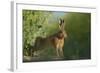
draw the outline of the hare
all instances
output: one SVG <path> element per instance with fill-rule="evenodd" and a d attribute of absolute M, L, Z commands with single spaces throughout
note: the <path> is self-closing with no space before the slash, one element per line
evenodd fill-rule
<path fill-rule="evenodd" d="M 33 54 L 34 52 L 45 48 L 45 47 L 48 47 L 49 44 L 49 46 L 55 48 L 56 51 L 56 53 L 58 57 L 63 56 L 63 47 L 64 47 L 64 40 L 67 36 L 66 32 L 65 32 L 64 27 L 65 25 L 64 25 L 64 20 L 63 19 L 59 19 L 59 31 L 56 33 L 52 35 L 45 38 L 42 37 L 37 37 L 34 46 L 31 46 L 30 52 L 31 51 L 31 56 L 33 56 Z M 46 46 L 47 45 L 47 46 Z"/>

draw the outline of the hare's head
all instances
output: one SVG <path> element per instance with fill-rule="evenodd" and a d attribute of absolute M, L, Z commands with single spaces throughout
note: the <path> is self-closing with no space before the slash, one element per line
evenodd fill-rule
<path fill-rule="evenodd" d="M 66 30 L 65 32 L 64 26 L 65 28 L 64 19 L 59 19 L 59 28 L 61 33 L 64 37 L 65 38 L 67 37 Z"/>

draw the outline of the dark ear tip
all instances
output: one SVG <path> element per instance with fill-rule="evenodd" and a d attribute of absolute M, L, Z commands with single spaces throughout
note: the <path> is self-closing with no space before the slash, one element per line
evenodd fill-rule
<path fill-rule="evenodd" d="M 64 23 L 64 18 L 63 21 Z"/>

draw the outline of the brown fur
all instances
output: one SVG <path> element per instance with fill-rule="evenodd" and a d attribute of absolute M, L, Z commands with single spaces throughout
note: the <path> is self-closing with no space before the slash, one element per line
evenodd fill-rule
<path fill-rule="evenodd" d="M 59 29 L 60 30 L 56 33 L 50 36 L 45 38 L 39 37 L 37 37 L 35 43 L 34 47 L 31 48 L 31 54 L 35 51 L 43 49 L 46 47 L 46 43 L 48 48 L 48 45 L 56 49 L 57 56 L 63 56 L 63 50 L 64 44 L 64 40 L 67 36 L 67 35 L 64 29 L 64 19 L 63 21 L 61 20 L 60 19 Z"/>

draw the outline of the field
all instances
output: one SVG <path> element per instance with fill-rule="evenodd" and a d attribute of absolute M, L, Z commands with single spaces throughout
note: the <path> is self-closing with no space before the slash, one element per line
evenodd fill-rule
<path fill-rule="evenodd" d="M 62 12 L 44 11 L 28 10 L 23 10 L 22 14 L 23 14 L 23 32 L 23 62 L 29 62 L 46 61 L 50 61 L 67 60 L 76 60 L 91 59 L 91 14 L 89 13 L 70 12 Z M 43 43 L 38 45 L 39 50 L 37 50 L 36 56 L 30 56 L 30 47 L 35 45 L 36 39 L 37 37 L 41 37 L 45 38 L 54 34 L 58 32 L 59 30 L 59 26 L 58 26 L 60 17 L 61 18 L 65 20 L 64 21 L 65 27 L 64 27 L 67 34 L 67 38 L 65 38 L 64 46 L 63 48 L 64 56 L 59 58 L 56 56 L 56 52 L 55 48 L 53 48 L 46 43 L 44 46 L 42 45 Z M 46 45 L 46 49 L 45 47 Z M 38 56 L 37 54 L 38 52 Z"/>

